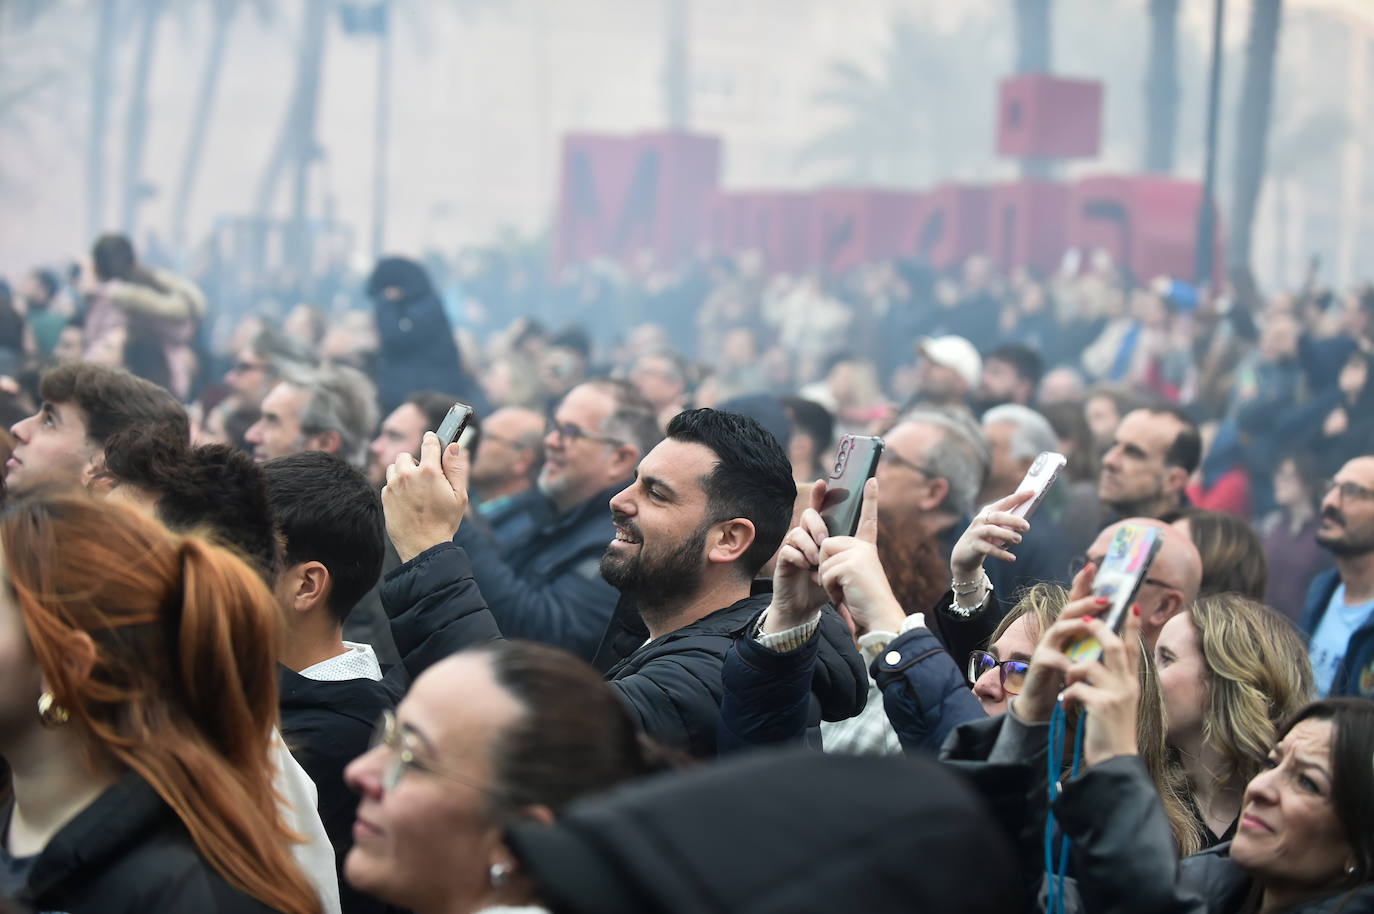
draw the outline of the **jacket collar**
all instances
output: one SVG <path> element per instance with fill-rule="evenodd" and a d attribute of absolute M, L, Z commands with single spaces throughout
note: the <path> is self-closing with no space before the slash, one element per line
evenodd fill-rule
<path fill-rule="evenodd" d="M 42 851 L 30 874 L 27 895 L 29 900 L 38 900 L 65 884 L 74 885 L 139 844 L 148 835 L 175 823 L 175 815 L 153 788 L 138 773 L 130 772 L 105 791 L 58 832 Z"/>

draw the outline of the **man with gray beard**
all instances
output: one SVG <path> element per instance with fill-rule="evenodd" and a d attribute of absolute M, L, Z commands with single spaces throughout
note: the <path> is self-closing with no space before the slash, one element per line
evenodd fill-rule
<path fill-rule="evenodd" d="M 608 505 L 612 496 L 628 484 L 641 458 L 660 438 L 655 411 L 630 383 L 598 378 L 570 389 L 554 412 L 544 439 L 545 459 L 537 480 L 537 489 L 547 505 L 547 520 L 526 537 L 503 549 L 476 524 L 463 524 L 455 541 L 469 553 L 475 580 L 505 636 L 533 640 L 559 646 L 589 661 L 594 655 L 620 595 L 600 574 L 601 557 L 616 533 Z"/>

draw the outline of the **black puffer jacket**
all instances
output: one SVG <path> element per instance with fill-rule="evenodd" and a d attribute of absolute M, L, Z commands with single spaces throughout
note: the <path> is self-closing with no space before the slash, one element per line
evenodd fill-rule
<path fill-rule="evenodd" d="M 227 883 L 200 854 L 176 815 L 147 782 L 132 772 L 102 794 L 54 836 L 35 861 L 26 887 L 14 901 L 36 911 L 58 911 L 74 914 L 256 914 L 272 909 Z M 4 809 L 3 820 L 7 822 L 13 809 Z"/>
<path fill-rule="evenodd" d="M 768 594 L 756 594 L 632 651 L 624 641 L 618 655 L 611 651 L 605 677 L 621 692 L 646 733 L 663 743 L 702 757 L 715 756 L 724 659 L 735 639 L 769 602 Z M 449 542 L 433 547 L 389 574 L 382 588 L 382 601 L 393 616 L 406 607 L 416 607 L 421 618 L 427 614 L 490 620 L 490 614 L 472 576 L 472 569 L 464 549 Z M 849 639 L 836 637 L 836 627 L 844 625 L 832 612 L 821 625 L 824 638 L 813 684 L 816 709 L 813 719 L 843 719 L 863 709 L 868 682 L 861 657 Z M 597 660 L 605 660 L 613 633 L 609 633 Z M 404 635 L 397 631 L 397 645 L 405 654 Z"/>

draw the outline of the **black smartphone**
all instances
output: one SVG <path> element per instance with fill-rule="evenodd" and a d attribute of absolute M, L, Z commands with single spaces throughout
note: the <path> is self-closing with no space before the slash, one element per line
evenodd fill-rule
<path fill-rule="evenodd" d="M 460 437 L 474 415 L 474 408 L 462 403 L 455 403 L 453 407 L 449 410 L 436 433 L 441 443 L 441 447 L 446 448 Z"/>
<path fill-rule="evenodd" d="M 867 480 L 874 476 L 885 445 L 881 437 L 846 435 L 840 441 L 835 461 L 827 481 L 827 489 L 821 512 L 829 534 L 833 536 L 853 536 L 857 529 L 862 507 L 863 488 Z"/>

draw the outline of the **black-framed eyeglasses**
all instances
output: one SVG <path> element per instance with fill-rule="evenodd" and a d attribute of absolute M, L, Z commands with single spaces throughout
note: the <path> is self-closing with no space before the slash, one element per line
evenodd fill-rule
<path fill-rule="evenodd" d="M 1353 482 L 1342 482 L 1330 478 L 1322 483 L 1322 492 L 1327 495 L 1333 490 L 1338 490 L 1342 500 L 1356 500 L 1361 501 L 1374 500 L 1374 490 Z"/>
<path fill-rule="evenodd" d="M 988 652 L 976 650 L 970 652 L 966 670 L 967 679 L 971 685 L 993 668 L 998 668 L 1002 690 L 1009 694 L 1018 694 L 1024 686 L 1029 666 L 1029 661 L 1012 659 L 1000 661 Z"/>
<path fill-rule="evenodd" d="M 915 471 L 929 478 L 940 478 L 939 474 L 935 473 L 926 467 L 900 456 L 889 448 L 885 448 L 880 458 L 880 461 L 887 461 L 907 468 Z"/>
<path fill-rule="evenodd" d="M 412 747 L 414 737 L 399 723 L 394 711 L 386 710 L 382 714 L 374 728 L 369 744 L 369 752 L 383 745 L 391 755 L 382 773 L 382 788 L 388 792 L 394 789 L 407 770 L 421 771 L 490 794 L 494 793 L 493 788 L 481 784 L 472 779 L 442 771 L 418 760 Z"/>
<path fill-rule="evenodd" d="M 1069 565 L 1069 576 L 1070 580 L 1077 577 L 1078 573 L 1090 562 L 1100 565 L 1102 558 L 1095 559 L 1085 554 L 1078 554 L 1071 559 Z M 1143 578 L 1143 583 L 1155 585 L 1166 589 L 1181 590 L 1169 583 L 1160 579 L 1152 577 Z"/>
<path fill-rule="evenodd" d="M 572 423 L 558 423 L 551 420 L 546 424 L 546 433 L 552 433 L 556 435 L 561 446 L 565 446 L 569 443 L 584 439 L 614 446 L 621 446 L 625 444 L 624 440 L 612 437 L 598 435 L 584 430 Z"/>

